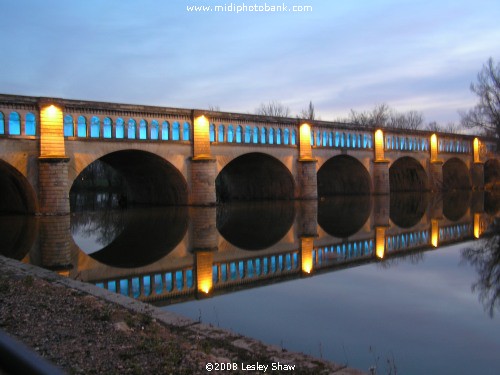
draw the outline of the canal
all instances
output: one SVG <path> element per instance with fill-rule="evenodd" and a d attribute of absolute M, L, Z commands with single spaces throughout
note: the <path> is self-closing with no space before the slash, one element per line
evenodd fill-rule
<path fill-rule="evenodd" d="M 202 322 L 229 329 L 290 350 L 307 353 L 366 371 L 375 367 L 378 374 L 456 374 L 497 374 L 500 363 L 499 293 L 500 289 L 500 238 L 497 215 L 500 204 L 498 197 L 483 193 L 458 192 L 444 195 L 410 194 L 383 196 L 337 197 L 318 201 L 229 203 L 213 207 L 130 207 L 118 209 L 120 196 L 74 197 L 76 206 L 86 207 L 67 216 L 46 217 L 0 216 L 0 246 L 3 255 L 51 269 L 58 273 L 145 301 Z"/>

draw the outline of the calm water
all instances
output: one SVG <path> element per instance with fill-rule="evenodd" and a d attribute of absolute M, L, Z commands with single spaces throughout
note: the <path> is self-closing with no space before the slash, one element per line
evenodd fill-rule
<path fill-rule="evenodd" d="M 378 374 L 396 373 L 405 374 L 498 374 L 500 366 L 500 297 L 500 238 L 496 216 L 500 200 L 484 194 L 457 193 L 448 196 L 408 195 L 385 197 L 345 197 L 318 202 L 275 202 L 243 203 L 204 208 L 182 207 L 108 209 L 78 212 L 62 217 L 34 218 L 0 216 L 0 248 L 2 254 L 30 263 L 56 270 L 61 274 L 160 306 L 165 309 L 296 351 L 300 351 L 367 371 L 376 366 Z"/>
<path fill-rule="evenodd" d="M 168 306 L 169 310 L 222 327 L 293 350 L 320 356 L 367 371 L 371 367 L 378 364 L 378 373 L 389 373 L 388 359 L 394 362 L 400 374 L 498 374 L 500 366 L 500 322 L 497 315 L 490 317 L 471 288 L 478 279 L 478 272 L 462 257 L 462 250 L 472 243 L 446 247 L 413 257 L 380 264 L 371 264 L 261 288 L 247 290 L 203 300 Z"/>

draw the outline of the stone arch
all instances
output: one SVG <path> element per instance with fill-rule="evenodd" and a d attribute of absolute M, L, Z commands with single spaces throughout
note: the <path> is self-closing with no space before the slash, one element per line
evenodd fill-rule
<path fill-rule="evenodd" d="M 73 182 L 70 192 L 70 203 L 72 212 L 78 207 L 91 205 L 96 208 L 103 207 L 121 207 L 127 204 L 162 205 L 187 205 L 187 182 L 179 170 L 168 161 L 155 154 L 144 151 L 127 149 L 106 154 L 88 165 L 80 173 Z"/>
<path fill-rule="evenodd" d="M 295 186 L 293 176 L 285 165 L 279 160 L 269 155 L 262 153 L 248 153 L 237 157 L 231 161 L 221 170 L 216 179 L 216 191 L 217 201 L 250 200 L 289 200 L 294 198 L 294 190 Z"/>
<path fill-rule="evenodd" d="M 26 177 L 15 168 L 3 160 L 0 160 L 0 213 L 11 213 L 32 214 L 36 212 L 38 207 L 36 194 Z"/>
<path fill-rule="evenodd" d="M 319 197 L 325 197 L 339 195 L 361 195 L 370 194 L 371 190 L 371 180 L 370 175 L 362 163 L 352 156 L 344 155 L 338 155 L 327 160 L 319 169 L 317 174 L 318 194 Z"/>
<path fill-rule="evenodd" d="M 485 162 L 484 167 L 484 183 L 485 189 L 489 190 L 496 189 L 500 189 L 500 161 L 497 159 L 490 159 Z"/>
<path fill-rule="evenodd" d="M 442 170 L 443 176 L 443 191 L 458 190 L 467 190 L 471 189 L 471 179 L 469 171 L 466 164 L 458 158 L 451 158 L 443 164 Z"/>
<path fill-rule="evenodd" d="M 415 159 L 411 157 L 401 157 L 394 162 L 389 169 L 390 192 L 416 192 L 429 191 L 429 182 L 427 174 L 423 166 Z"/>

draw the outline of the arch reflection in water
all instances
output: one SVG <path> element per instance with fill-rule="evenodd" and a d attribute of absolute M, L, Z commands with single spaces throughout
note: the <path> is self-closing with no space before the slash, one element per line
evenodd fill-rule
<path fill-rule="evenodd" d="M 421 192 L 413 192 L 411 193 L 394 193 L 390 195 L 390 218 L 395 224 L 401 228 L 409 228 L 417 224 L 423 217 L 427 210 L 429 202 L 429 194 Z"/>
<path fill-rule="evenodd" d="M 239 248 L 246 250 L 262 250 L 270 247 L 282 239 L 290 229 L 293 223 L 295 216 L 295 204 L 292 202 L 280 201 L 259 201 L 261 202 L 233 203 L 228 203 L 217 207 L 217 228 L 220 234 L 230 243 Z"/>
<path fill-rule="evenodd" d="M 168 254 L 182 239 L 187 231 L 188 219 L 187 209 L 183 207 L 167 207 L 159 209 L 146 209 L 130 211 L 124 210 L 74 213 L 71 219 L 71 231 L 74 239 L 81 249 L 97 261 L 111 266 L 129 268 L 143 266 L 154 262 Z"/>
<path fill-rule="evenodd" d="M 19 260 L 23 259 L 31 250 L 35 242 L 38 229 L 38 223 L 35 217 L 22 215 L 0 215 L 0 255 Z"/>
<path fill-rule="evenodd" d="M 369 195 L 363 195 L 359 196 L 338 196 L 324 199 L 319 202 L 318 207 L 318 223 L 323 229 L 327 233 L 335 237 L 342 238 L 346 238 L 359 231 L 368 219 L 372 209 L 372 197 Z"/>
<path fill-rule="evenodd" d="M 488 209 L 477 203 L 467 206 L 466 214 L 455 221 L 443 215 L 443 196 L 430 196 L 426 213 L 403 217 L 412 209 L 400 207 L 406 201 L 402 199 L 394 204 L 399 208 L 392 212 L 392 221 L 389 217 L 390 199 L 366 198 L 365 204 L 355 205 L 355 201 L 360 202 L 360 197 L 350 202 L 319 202 L 317 211 L 314 202 L 292 204 L 263 202 L 256 204 L 241 203 L 208 208 L 190 209 L 190 232 L 180 247 L 157 262 L 132 271 L 128 274 L 121 269 L 99 265 L 99 272 L 86 272 L 88 281 L 105 288 L 156 304 L 170 304 L 196 298 L 208 297 L 260 285 L 320 274 L 373 262 L 382 262 L 386 267 L 398 263 L 389 260 L 399 257 L 410 255 L 419 260 L 415 254 L 425 251 L 438 251 L 442 246 L 469 240 L 483 235 L 493 218 L 484 212 Z M 409 198 L 410 206 L 419 208 L 425 206 L 426 198 Z M 325 228 L 314 230 L 317 225 L 308 225 L 305 221 L 313 220 L 317 217 L 321 219 Z M 472 199 L 463 204 L 469 204 L 473 201 L 485 203 L 485 199 Z M 347 226 L 344 222 L 353 217 L 354 221 Z M 342 211 L 345 216 L 334 214 L 336 210 Z M 402 223 L 407 227 L 396 226 L 395 221 Z M 217 220 L 217 231 L 214 224 Z M 319 210 L 325 211 L 318 215 Z"/>

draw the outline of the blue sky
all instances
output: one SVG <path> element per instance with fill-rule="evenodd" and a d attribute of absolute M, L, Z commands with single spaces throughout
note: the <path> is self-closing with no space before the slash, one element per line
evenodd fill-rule
<path fill-rule="evenodd" d="M 1 93 L 193 108 L 219 106 L 222 111 L 253 113 L 260 103 L 276 100 L 290 107 L 295 115 L 312 100 L 320 117 L 325 121 L 347 116 L 351 108 L 359 111 L 373 108 L 377 104 L 385 103 L 399 111 L 416 110 L 423 112 L 426 121 L 450 122 L 458 120 L 457 110 L 471 108 L 477 100 L 468 87 L 489 56 L 500 61 L 500 2 L 496 0 L 413 1 L 377 0 L 370 1 L 268 0 L 237 1 L 213 0 L 32 0 L 1 0 L 0 44 L 2 48 L 0 67 L 0 89 Z M 312 12 L 224 12 L 187 12 L 187 5 L 231 5 L 312 5 Z"/>

